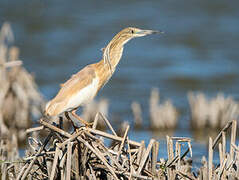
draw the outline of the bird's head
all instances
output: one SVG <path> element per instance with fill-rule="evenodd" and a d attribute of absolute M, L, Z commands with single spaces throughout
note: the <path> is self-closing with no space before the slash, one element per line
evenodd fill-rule
<path fill-rule="evenodd" d="M 140 37 L 152 34 L 159 34 L 163 33 L 163 31 L 147 30 L 145 30 L 133 27 L 128 27 L 122 30 L 117 34 L 114 37 L 108 45 L 108 46 L 110 45 L 112 47 L 120 47 L 122 46 L 130 40 L 137 37 Z M 112 43 L 113 45 L 113 46 L 111 45 Z"/>
<path fill-rule="evenodd" d="M 133 27 L 129 27 L 127 28 L 126 28 L 119 32 L 116 36 L 116 38 L 122 38 L 126 40 L 129 40 L 136 37 L 140 37 L 152 34 L 159 34 L 164 32 L 160 31 L 150 30 L 145 30 Z"/>

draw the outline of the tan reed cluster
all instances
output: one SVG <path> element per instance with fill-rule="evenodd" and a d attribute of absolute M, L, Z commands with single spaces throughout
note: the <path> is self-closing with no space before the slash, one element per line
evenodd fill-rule
<path fill-rule="evenodd" d="M 151 129 L 155 130 L 160 129 L 172 129 L 176 127 L 178 122 L 178 113 L 176 109 L 170 100 L 166 100 L 164 103 L 160 104 L 160 99 L 159 92 L 157 88 L 152 88 L 151 93 L 149 101 L 150 125 Z M 134 119 L 134 123 L 136 128 L 141 128 L 143 120 L 142 115 L 142 110 L 140 104 L 135 101 L 131 104 L 131 108 L 133 113 Z"/>
<path fill-rule="evenodd" d="M 166 100 L 164 103 L 160 104 L 159 105 L 160 97 L 159 92 L 157 88 L 153 88 L 151 92 L 150 101 L 149 100 L 149 105 L 151 128 L 154 129 L 168 129 L 175 128 L 177 125 L 178 117 L 178 113 L 176 109 L 170 100 Z"/>
<path fill-rule="evenodd" d="M 13 45 L 14 37 L 10 26 L 8 23 L 4 23 L 1 29 L 0 36 L 0 95 L 0 138 L 7 138 L 14 133 L 18 139 L 22 141 L 26 139 L 25 129 L 30 127 L 32 123 L 32 118 L 38 118 L 41 114 L 42 106 L 44 103 L 44 101 L 37 89 L 37 86 L 32 75 L 27 72 L 26 69 L 21 66 L 22 62 L 19 59 L 19 49 Z"/>
<path fill-rule="evenodd" d="M 203 93 L 195 93 L 189 92 L 188 94 L 188 98 L 190 106 L 191 114 L 191 124 L 193 128 L 197 129 L 201 129 L 206 127 L 213 128 L 221 128 L 229 121 L 236 119 L 238 119 L 239 115 L 239 105 L 238 103 L 234 101 L 232 97 L 225 97 L 223 94 L 219 93 L 216 97 L 211 99 L 207 99 Z"/>

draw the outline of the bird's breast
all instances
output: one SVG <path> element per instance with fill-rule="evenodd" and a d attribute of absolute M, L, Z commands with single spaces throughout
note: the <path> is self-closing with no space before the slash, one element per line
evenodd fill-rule
<path fill-rule="evenodd" d="M 67 106 L 68 107 L 67 110 L 70 110 L 76 108 L 80 106 L 83 106 L 87 104 L 96 96 L 99 84 L 99 80 L 96 76 L 96 78 L 94 78 L 92 82 L 85 87 L 78 91 L 74 93 L 68 101 Z"/>

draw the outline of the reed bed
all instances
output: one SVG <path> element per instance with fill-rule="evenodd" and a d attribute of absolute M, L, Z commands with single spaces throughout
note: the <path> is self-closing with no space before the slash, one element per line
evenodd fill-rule
<path fill-rule="evenodd" d="M 44 101 L 37 88 L 37 86 L 32 75 L 27 72 L 26 69 L 21 66 L 23 62 L 19 58 L 19 49 L 12 45 L 14 41 L 14 36 L 9 23 L 3 23 L 0 33 L 0 98 L 0 138 L 7 138 L 14 133 L 20 141 L 24 141 L 26 139 L 26 135 L 25 130 L 31 126 L 33 118 L 38 118 L 41 114 L 42 107 L 44 103 Z"/>
<path fill-rule="evenodd" d="M 238 103 L 234 101 L 232 97 L 224 97 L 224 95 L 220 93 L 214 98 L 211 99 L 207 99 L 205 95 L 202 93 L 195 93 L 189 92 L 188 94 L 188 98 L 190 106 L 191 116 L 191 124 L 194 129 L 201 129 L 207 127 L 216 129 L 217 128 L 222 128 L 226 123 L 235 119 L 238 119 L 239 115 L 239 105 Z"/>
<path fill-rule="evenodd" d="M 129 139 L 128 134 L 131 127 L 127 123 L 122 138 L 117 134 L 108 120 L 104 117 L 104 121 L 108 129 L 107 133 L 96 129 L 100 114 L 97 114 L 92 127 L 81 127 L 67 131 L 62 128 L 64 123 L 61 118 L 59 124 L 51 123 L 46 119 L 41 119 L 39 123 L 43 126 L 32 128 L 27 130 L 28 134 L 33 132 L 34 136 L 29 137 L 29 146 L 25 157 L 17 163 L 1 163 L 5 166 L 1 170 L 6 179 L 51 179 L 94 179 L 150 179 L 196 179 L 200 180 L 217 179 L 236 179 L 239 174 L 239 147 L 236 143 L 236 121 L 231 121 L 226 125 L 215 139 L 209 138 L 208 157 L 208 161 L 204 156 L 202 159 L 202 166 L 196 171 L 192 171 L 193 163 L 191 158 L 193 149 L 190 138 L 184 137 L 166 137 L 168 155 L 167 159 L 160 157 L 159 151 L 160 145 L 155 139 L 151 139 L 146 145 L 144 141 L 138 142 Z M 213 153 L 218 146 L 220 163 L 216 164 L 213 163 Z M 35 135 L 44 129 L 48 131 L 48 135 L 42 140 Z M 230 144 L 230 148 L 227 153 L 226 146 L 226 133 L 231 132 Z"/>

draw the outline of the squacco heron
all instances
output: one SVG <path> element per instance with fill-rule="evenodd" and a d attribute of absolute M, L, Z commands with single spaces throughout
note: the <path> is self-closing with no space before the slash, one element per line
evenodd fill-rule
<path fill-rule="evenodd" d="M 162 33 L 161 31 L 145 30 L 140 29 L 131 27 L 129 27 L 122 30 L 117 34 L 113 38 L 109 43 L 103 50 L 103 56 L 102 60 L 94 64 L 88 65 L 81 70 L 77 73 L 73 75 L 68 81 L 61 85 L 61 88 L 56 96 L 52 100 L 48 102 L 45 108 L 45 114 L 49 116 L 56 116 L 60 115 L 65 112 L 66 113 L 71 112 L 73 116 L 79 120 L 85 125 L 89 124 L 81 118 L 76 114 L 76 110 L 81 106 L 83 106 L 90 102 L 96 96 L 99 91 L 109 80 L 112 76 L 121 58 L 123 51 L 124 45 L 131 39 L 157 33 Z"/>

